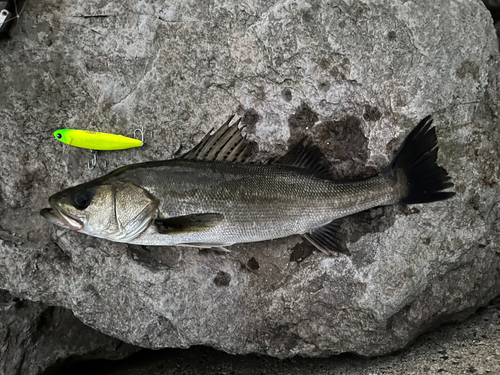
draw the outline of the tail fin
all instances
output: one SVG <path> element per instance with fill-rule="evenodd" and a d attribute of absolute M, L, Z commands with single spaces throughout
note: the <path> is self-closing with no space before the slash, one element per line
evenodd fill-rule
<path fill-rule="evenodd" d="M 430 128 L 433 121 L 430 116 L 427 116 L 414 128 L 404 141 L 390 167 L 391 170 L 398 169 L 402 169 L 406 177 L 408 188 L 408 194 L 398 203 L 407 204 L 433 202 L 447 199 L 454 196 L 455 192 L 443 192 L 443 190 L 454 186 L 449 175 L 445 169 L 436 165 L 438 148 L 435 128 Z"/>

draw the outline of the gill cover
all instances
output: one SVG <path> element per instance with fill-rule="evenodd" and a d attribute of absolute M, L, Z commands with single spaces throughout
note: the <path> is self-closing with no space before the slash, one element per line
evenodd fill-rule
<path fill-rule="evenodd" d="M 127 242 L 132 240 L 141 234 L 149 225 L 156 215 L 159 202 L 154 196 L 144 189 L 132 183 L 114 182 L 111 184 L 98 186 L 96 190 L 96 194 L 86 209 L 92 211 L 84 228 L 81 232 L 91 235 L 120 242 Z M 112 206 L 101 200 L 112 196 Z"/>

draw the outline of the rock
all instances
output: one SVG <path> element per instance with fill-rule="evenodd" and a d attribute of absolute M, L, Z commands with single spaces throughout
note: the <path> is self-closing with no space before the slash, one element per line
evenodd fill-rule
<path fill-rule="evenodd" d="M 430 333 L 423 335 L 409 348 L 391 355 L 369 359 L 348 355 L 342 355 L 325 358 L 310 358 L 296 357 L 288 360 L 284 360 L 258 355 L 235 356 L 226 354 L 204 347 L 195 347 L 188 349 L 166 349 L 154 351 L 144 350 L 124 360 L 111 362 L 99 361 L 79 363 L 65 369 L 67 374 L 78 372 L 91 374 L 122 375 L 127 373 L 137 375 L 187 375 L 202 374 L 206 375 L 237 374 L 245 375 L 260 374 L 287 375 L 291 374 L 314 375 L 347 374 L 411 374 L 416 375 L 439 374 L 465 374 L 476 373 L 495 374 L 500 373 L 500 364 L 498 360 L 498 351 L 500 347 L 500 298 L 481 309 L 462 323 L 445 325 Z"/>
<path fill-rule="evenodd" d="M 30 2 L 11 40 L 0 43 L 0 109 L 2 120 L 0 144 L 0 287 L 19 297 L 71 309 L 84 323 L 108 335 L 147 348 L 210 346 L 231 353 L 260 353 L 282 358 L 294 356 L 324 356 L 345 352 L 368 356 L 381 355 L 403 348 L 423 332 L 442 323 L 461 320 L 500 293 L 500 215 L 498 105 L 498 47 L 490 15 L 481 3 L 381 2 L 373 0 L 349 5 L 341 1 L 198 2 L 193 5 L 177 0 L 164 5 L 141 1 L 82 2 L 49 0 L 43 3 Z M 80 128 L 129 135 L 140 125 L 153 133 L 142 149 L 100 153 L 110 170 L 126 164 L 174 157 L 194 146 L 209 129 L 222 123 L 233 111 L 242 116 L 250 139 L 258 145 L 258 160 L 281 155 L 302 136 L 308 134 L 332 162 L 338 178 L 372 175 L 386 166 L 411 128 L 427 114 L 434 114 L 440 147 L 439 163 L 447 169 L 455 183 L 457 196 L 448 201 L 424 205 L 378 208 L 346 219 L 341 230 L 342 243 L 352 255 L 329 258 L 316 252 L 298 236 L 266 242 L 233 246 L 229 254 L 180 248 L 143 248 L 108 242 L 53 227 L 37 214 L 54 192 L 105 174 L 102 169 L 86 170 L 90 153 L 58 143 L 51 134 L 60 127 Z"/>
<path fill-rule="evenodd" d="M 33 302 L 16 299 L 7 292 L 0 289 L 0 348 L 0 374 L 40 374 L 49 367 L 69 358 L 92 359 L 100 358 L 121 359 L 137 351 L 137 347 L 125 344 L 116 339 L 95 331 L 81 323 L 69 310 L 59 307 L 50 307 L 38 302 Z"/>
<path fill-rule="evenodd" d="M 497 21 L 494 25 L 497 35 L 497 36 L 499 39 L 498 46 L 499 44 L 499 50 L 500 48 L 500 20 L 498 23 Z"/>

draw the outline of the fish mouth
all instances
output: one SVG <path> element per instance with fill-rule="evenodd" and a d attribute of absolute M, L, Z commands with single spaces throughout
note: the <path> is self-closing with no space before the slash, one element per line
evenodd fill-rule
<path fill-rule="evenodd" d="M 40 211 L 40 215 L 46 219 L 50 222 L 61 227 L 75 231 L 78 231 L 82 229 L 84 225 L 83 221 L 79 218 L 75 216 L 68 213 L 63 212 L 62 210 L 53 206 L 50 208 L 45 208 Z"/>

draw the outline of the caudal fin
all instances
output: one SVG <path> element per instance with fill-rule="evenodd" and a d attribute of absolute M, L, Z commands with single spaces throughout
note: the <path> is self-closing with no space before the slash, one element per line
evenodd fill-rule
<path fill-rule="evenodd" d="M 406 204 L 434 202 L 447 199 L 453 197 L 456 193 L 441 191 L 454 186 L 449 175 L 445 169 L 436 165 L 438 149 L 435 128 L 431 128 L 432 121 L 431 116 L 427 116 L 414 128 L 404 141 L 391 165 L 391 170 L 398 169 L 402 169 L 406 177 L 408 193 L 399 203 Z"/>

